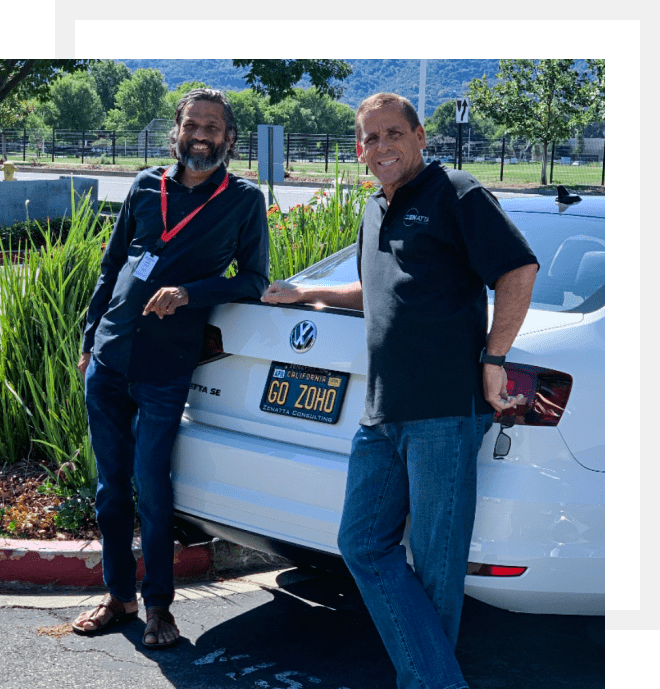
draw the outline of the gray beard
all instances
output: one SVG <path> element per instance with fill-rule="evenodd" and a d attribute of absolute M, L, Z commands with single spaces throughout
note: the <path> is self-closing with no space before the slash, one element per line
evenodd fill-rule
<path fill-rule="evenodd" d="M 182 145 L 179 139 L 176 140 L 176 155 L 180 163 L 192 171 L 208 171 L 217 168 L 220 164 L 224 163 L 227 155 L 228 145 L 224 143 L 218 146 L 211 146 L 210 154 L 206 156 L 202 154 L 195 154 L 190 151 L 193 141 L 186 145 Z"/>

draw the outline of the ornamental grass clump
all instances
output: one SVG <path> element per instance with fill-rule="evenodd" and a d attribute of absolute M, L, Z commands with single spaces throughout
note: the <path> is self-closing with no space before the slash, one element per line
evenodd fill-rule
<path fill-rule="evenodd" d="M 298 204 L 287 213 L 282 212 L 278 203 L 267 210 L 270 233 L 270 280 L 285 279 L 355 242 L 366 203 L 375 190 L 373 182 L 356 183 L 344 190 L 344 175 L 340 176 L 338 165 L 336 165 L 334 190 L 318 190 L 307 205 Z"/>
<path fill-rule="evenodd" d="M 89 491 L 94 481 L 94 461 L 88 437 L 82 378 L 77 369 L 85 313 L 99 274 L 103 246 L 110 234 L 112 224 L 93 211 L 89 196 L 76 201 L 72 188 L 72 211 L 70 228 L 64 237 L 51 235 L 50 226 L 39 227 L 41 236 L 37 242 L 29 236 L 20 246 L 18 255 L 10 253 L 5 242 L 0 239 L 0 417 L 0 466 L 28 458 L 43 462 L 53 472 L 66 463 L 77 470 L 69 473 L 70 487 Z"/>

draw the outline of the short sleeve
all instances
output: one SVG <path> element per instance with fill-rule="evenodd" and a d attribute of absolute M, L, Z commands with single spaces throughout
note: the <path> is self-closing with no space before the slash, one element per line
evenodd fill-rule
<path fill-rule="evenodd" d="M 521 232 L 501 207 L 496 197 L 482 187 L 475 187 L 458 199 L 456 205 L 456 211 L 461 242 L 469 264 L 474 272 L 480 276 L 486 285 L 492 289 L 499 278 L 506 273 L 528 264 L 539 264 L 537 259 Z"/>

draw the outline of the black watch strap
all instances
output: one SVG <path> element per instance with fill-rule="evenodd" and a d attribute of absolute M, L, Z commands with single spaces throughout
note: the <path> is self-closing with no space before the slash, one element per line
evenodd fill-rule
<path fill-rule="evenodd" d="M 506 357 L 504 355 L 500 356 L 488 355 L 486 348 L 484 348 L 481 353 L 479 361 L 481 363 L 485 363 L 494 365 L 499 366 L 503 366 L 505 362 Z"/>

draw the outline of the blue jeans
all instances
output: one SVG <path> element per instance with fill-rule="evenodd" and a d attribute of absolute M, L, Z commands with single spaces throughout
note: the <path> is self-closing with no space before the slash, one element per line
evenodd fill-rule
<path fill-rule="evenodd" d="M 137 488 L 145 575 L 140 590 L 146 606 L 170 606 L 174 596 L 173 567 L 174 548 L 173 527 L 173 492 L 170 471 L 170 456 L 189 389 L 191 375 L 181 376 L 159 385 L 127 380 L 126 376 L 109 369 L 92 357 L 85 376 L 85 391 L 92 447 L 95 455 L 98 481 L 96 499 L 97 520 L 103 537 L 103 579 L 111 594 L 125 602 L 132 600 L 136 592 L 136 562 L 132 552 L 134 524 L 133 478 Z"/>
<path fill-rule="evenodd" d="M 467 687 L 454 653 L 457 638 L 464 593 L 464 581 L 476 506 L 476 459 L 484 434 L 492 424 L 492 414 L 467 417 L 451 417 L 360 427 L 354 438 L 349 464 L 345 504 L 339 534 L 339 548 L 355 579 L 397 672 L 398 689 L 459 689 Z M 415 569 L 407 565 L 405 547 L 400 545 L 409 511 L 411 516 L 410 542 Z"/>

